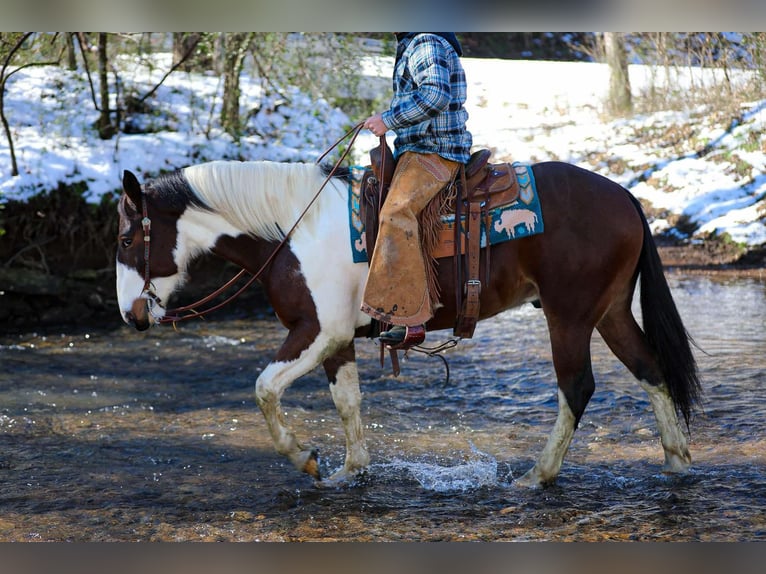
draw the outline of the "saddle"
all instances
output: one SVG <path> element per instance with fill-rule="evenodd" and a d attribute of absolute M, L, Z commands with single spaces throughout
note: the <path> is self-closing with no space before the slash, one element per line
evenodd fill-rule
<path fill-rule="evenodd" d="M 421 228 L 430 230 L 437 227 L 437 236 L 428 249 L 430 258 L 454 257 L 456 307 L 459 311 L 453 331 L 454 335 L 463 338 L 471 338 L 478 322 L 481 285 L 479 274 L 481 253 L 485 259 L 485 279 L 489 279 L 490 265 L 490 249 L 481 249 L 481 221 L 485 220 L 485 228 L 489 230 L 489 212 L 494 208 L 510 204 L 518 199 L 519 187 L 514 170 L 509 163 L 489 164 L 490 150 L 483 149 L 473 153 L 465 166 L 461 166 L 454 181 L 449 184 L 442 193 L 436 196 L 421 214 Z M 395 167 L 394 156 L 383 137 L 379 146 L 370 151 L 371 166 L 364 173 L 361 184 L 360 215 L 364 224 L 368 262 L 372 256 L 376 242 L 380 211 L 388 192 Z M 454 224 L 445 226 L 440 221 L 454 215 Z M 374 321 L 372 336 L 376 336 L 382 327 Z"/>

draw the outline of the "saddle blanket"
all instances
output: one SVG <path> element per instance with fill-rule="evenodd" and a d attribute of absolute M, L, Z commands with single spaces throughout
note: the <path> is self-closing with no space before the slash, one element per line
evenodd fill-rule
<path fill-rule="evenodd" d="M 489 230 L 482 217 L 480 243 L 482 247 L 542 233 L 544 229 L 541 208 L 533 172 L 529 164 L 514 162 L 513 167 L 519 186 L 518 199 L 506 205 L 497 206 L 489 211 Z M 365 168 L 361 166 L 352 166 L 349 187 L 348 207 L 350 226 L 350 240 L 353 262 L 359 263 L 368 261 L 364 225 L 360 215 L 360 205 L 361 183 Z M 442 215 L 442 226 L 440 242 L 436 249 L 435 257 L 446 257 L 454 255 L 454 236 L 455 214 Z"/>

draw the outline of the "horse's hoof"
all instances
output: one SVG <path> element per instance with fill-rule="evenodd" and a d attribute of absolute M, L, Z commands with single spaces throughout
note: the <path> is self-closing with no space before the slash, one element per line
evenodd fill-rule
<path fill-rule="evenodd" d="M 662 468 L 662 472 L 665 474 L 687 474 L 691 468 L 691 463 L 690 458 L 667 457 L 665 463 Z"/>
<path fill-rule="evenodd" d="M 531 489 L 540 489 L 554 481 L 556 477 L 547 481 L 542 478 L 535 466 L 523 475 L 517 479 L 513 481 L 512 485 L 517 487 Z"/>
<path fill-rule="evenodd" d="M 302 467 L 302 471 L 311 476 L 316 480 L 320 482 L 321 478 L 319 468 L 318 456 L 318 452 L 316 449 L 312 449 L 309 454 L 307 459 Z"/>
<path fill-rule="evenodd" d="M 683 447 L 665 449 L 664 464 L 661 471 L 666 474 L 684 474 L 688 473 L 691 467 L 692 461 L 688 448 Z"/>
<path fill-rule="evenodd" d="M 325 487 L 329 488 L 350 486 L 355 483 L 366 474 L 366 470 L 363 468 L 352 471 L 341 468 L 329 477 L 318 482 L 317 485 L 321 487 Z"/>
<path fill-rule="evenodd" d="M 512 486 L 520 488 L 531 489 L 538 489 L 542 488 L 542 484 L 536 480 L 532 479 L 529 479 L 524 476 L 512 481 Z"/>

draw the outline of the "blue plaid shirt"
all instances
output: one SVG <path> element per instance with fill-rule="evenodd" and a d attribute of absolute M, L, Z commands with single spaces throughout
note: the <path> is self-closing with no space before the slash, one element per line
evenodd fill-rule
<path fill-rule="evenodd" d="M 422 33 L 403 40 L 404 45 L 399 46 L 400 55 L 396 62 L 393 77 L 394 94 L 389 110 L 382 113 L 382 120 L 388 128 L 395 131 L 394 153 L 397 158 L 404 152 L 435 153 L 446 159 L 466 164 L 470 156 L 472 137 L 466 126 L 468 114 L 464 107 L 466 96 L 466 78 L 458 54 L 450 43 L 438 34 Z"/>

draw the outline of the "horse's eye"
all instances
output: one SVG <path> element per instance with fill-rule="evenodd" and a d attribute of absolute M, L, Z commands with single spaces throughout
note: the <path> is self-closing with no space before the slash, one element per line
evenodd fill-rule
<path fill-rule="evenodd" d="M 132 238 L 129 238 L 125 237 L 127 238 L 122 238 L 121 243 L 122 247 L 125 248 L 129 248 L 131 245 L 133 241 Z"/>

